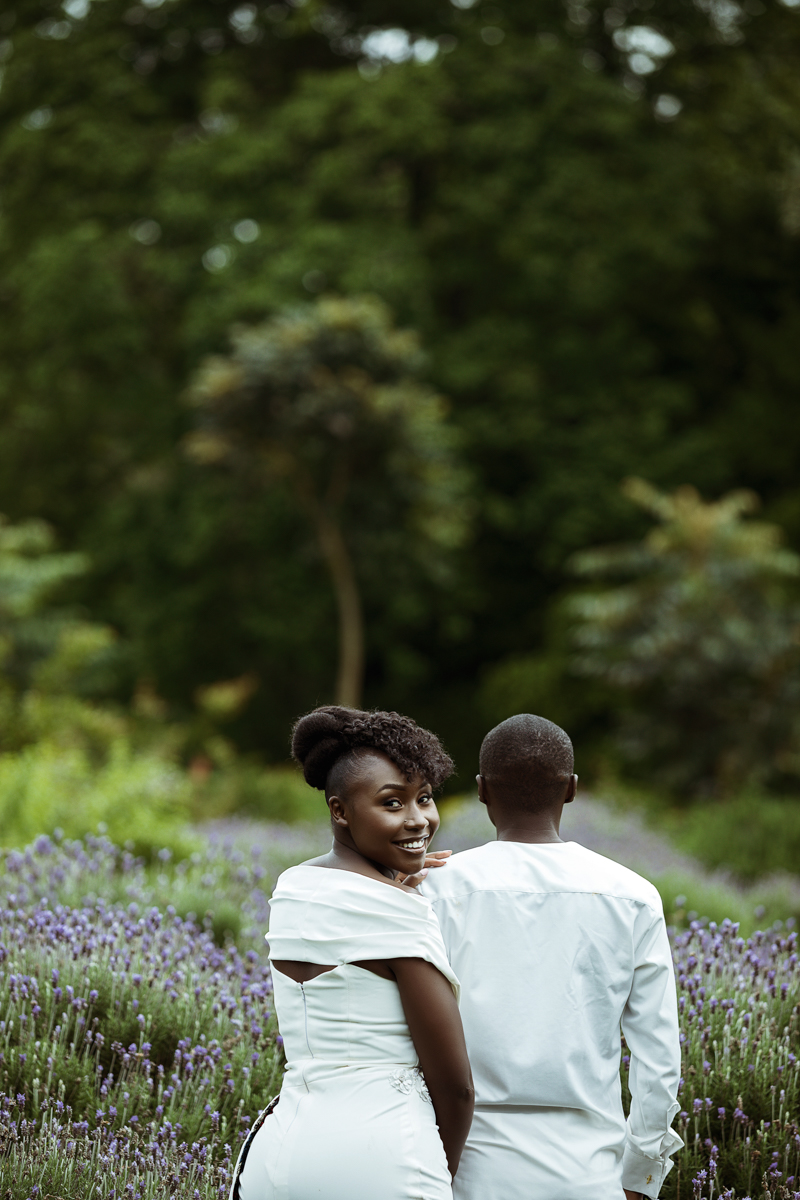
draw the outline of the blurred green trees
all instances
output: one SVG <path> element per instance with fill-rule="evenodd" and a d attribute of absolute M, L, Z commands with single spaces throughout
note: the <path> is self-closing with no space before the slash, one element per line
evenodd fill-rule
<path fill-rule="evenodd" d="M 53 532 L 43 521 L 32 519 L 13 526 L 0 515 L 0 751 L 16 750 L 47 736 L 77 737 L 88 744 L 108 736 L 108 720 L 91 705 L 91 694 L 102 681 L 103 666 L 114 640 L 112 630 L 81 618 L 63 604 L 64 587 L 86 572 L 89 565 L 81 554 L 56 552 Z"/>
<path fill-rule="evenodd" d="M 188 452 L 198 463 L 228 465 L 245 487 L 271 488 L 286 482 L 312 528 L 336 598 L 339 622 L 339 659 L 335 702 L 357 708 L 361 705 L 364 667 L 363 607 L 352 545 L 368 554 L 399 555 L 425 572 L 425 550 L 440 557 L 463 541 L 468 521 L 463 481 L 452 460 L 453 431 L 445 426 L 443 400 L 419 383 L 420 349 L 414 333 L 394 328 L 385 306 L 375 298 L 344 299 L 329 297 L 278 316 L 259 326 L 234 332 L 232 355 L 209 358 L 196 377 L 188 397 L 198 414 L 198 427 L 185 439 Z"/>
<path fill-rule="evenodd" d="M 88 569 L 82 556 L 57 552 L 52 531 L 41 521 L 30 520 L 15 526 L 2 519 L 0 523 L 0 842 L 24 845 L 42 831 L 60 828 L 69 836 L 79 836 L 102 827 L 141 851 L 168 846 L 185 850 L 192 843 L 186 831 L 190 793 L 188 781 L 169 756 L 167 743 L 138 745 L 131 719 L 97 697 L 108 688 L 109 674 L 103 667 L 114 641 L 112 630 L 81 618 L 62 603 L 65 586 Z"/>
<path fill-rule="evenodd" d="M 446 0 L 367 0 L 340 4 L 179 0 L 157 3 L 18 0 L 0 13 L 0 174 L 0 506 L 15 521 L 40 514 L 94 564 L 76 590 L 96 619 L 123 632 L 119 697 L 150 677 L 175 714 L 186 715 L 198 688 L 256 670 L 263 684 L 229 729 L 239 744 L 282 759 L 291 717 L 332 692 L 336 610 L 311 526 L 286 488 L 240 488 L 229 474 L 204 469 L 179 452 L 195 417 L 179 400 L 204 357 L 225 351 L 232 323 L 252 326 L 316 293 L 378 294 L 426 346 L 430 387 L 447 396 L 472 484 L 474 542 L 433 579 L 384 545 L 356 557 L 366 629 L 366 701 L 408 709 L 440 730 L 466 765 L 484 728 L 474 697 L 486 665 L 540 652 L 553 599 L 568 585 L 568 557 L 588 546 L 641 536 L 645 519 L 619 497 L 619 479 L 637 472 L 667 490 L 689 481 L 708 495 L 752 487 L 793 543 L 800 535 L 796 346 L 800 319 L 797 147 L 800 143 L 799 11 L 775 0 L 732 6 L 657 0 L 648 5 L 483 0 L 463 7 Z"/>
<path fill-rule="evenodd" d="M 747 518 L 757 502 L 751 492 L 734 492 L 713 503 L 704 502 L 694 488 L 684 487 L 668 495 L 635 478 L 627 483 L 625 493 L 657 522 L 640 543 L 585 551 L 576 558 L 576 570 L 594 583 L 594 589 L 572 596 L 567 607 L 574 620 L 575 672 L 599 678 L 630 699 L 621 706 L 620 738 L 626 754 L 676 794 L 730 797 L 749 788 L 800 778 L 800 608 L 797 585 L 800 557 L 784 546 L 778 528 Z"/>

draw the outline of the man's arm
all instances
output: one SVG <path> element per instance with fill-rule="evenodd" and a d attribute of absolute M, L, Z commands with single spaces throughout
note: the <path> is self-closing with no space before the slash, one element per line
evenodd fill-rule
<path fill-rule="evenodd" d="M 658 910 L 643 907 L 637 919 L 634 980 L 622 1020 L 622 1030 L 631 1053 L 629 1080 L 632 1099 L 623 1162 L 622 1184 L 627 1193 L 656 1198 L 672 1163 L 669 1156 L 684 1144 L 681 1139 L 670 1127 L 679 1107 L 676 1098 L 680 1074 L 680 1050 L 676 994 L 671 952 L 660 904 Z"/>

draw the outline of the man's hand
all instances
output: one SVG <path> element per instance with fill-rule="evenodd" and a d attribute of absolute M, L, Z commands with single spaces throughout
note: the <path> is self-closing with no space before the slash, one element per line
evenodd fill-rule
<path fill-rule="evenodd" d="M 411 888 L 417 887 L 420 882 L 424 879 L 430 868 L 442 867 L 446 865 L 446 861 L 451 855 L 453 851 L 447 850 L 432 852 L 426 856 L 424 866 L 420 871 L 412 875 L 405 875 L 397 874 L 395 881 Z"/>

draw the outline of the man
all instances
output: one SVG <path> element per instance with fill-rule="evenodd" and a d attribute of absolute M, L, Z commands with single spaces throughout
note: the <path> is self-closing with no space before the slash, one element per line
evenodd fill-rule
<path fill-rule="evenodd" d="M 444 869 L 429 872 L 420 890 L 433 902 L 453 968 L 463 985 L 461 1009 L 476 1091 L 475 1117 L 454 1186 L 454 1200 L 618 1200 L 657 1196 L 681 1140 L 672 1129 L 680 1070 L 677 1006 L 671 955 L 660 899 L 654 886 L 629 870 L 558 835 L 562 810 L 576 795 L 572 745 L 566 733 L 548 720 L 527 714 L 505 720 L 485 737 L 480 752 L 479 796 L 497 830 L 497 841 L 452 857 Z M 621 1028 L 630 1052 L 631 1111 L 627 1125 L 623 1116 L 619 1075 Z"/>

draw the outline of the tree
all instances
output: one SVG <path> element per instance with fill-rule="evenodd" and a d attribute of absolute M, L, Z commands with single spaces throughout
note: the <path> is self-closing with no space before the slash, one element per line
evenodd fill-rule
<path fill-rule="evenodd" d="M 337 704 L 360 707 L 364 672 L 364 615 L 356 567 L 347 532 L 348 525 L 370 526 L 370 509 L 391 526 L 405 528 L 412 558 L 419 554 L 413 543 L 424 539 L 442 549 L 452 548 L 463 538 L 466 510 L 458 471 L 452 458 L 453 438 L 444 423 L 445 409 L 442 399 L 417 381 L 421 360 L 418 340 L 411 331 L 394 329 L 387 308 L 375 298 L 323 298 L 232 334 L 232 354 L 209 359 L 197 374 L 188 397 L 198 413 L 199 426 L 186 440 L 189 455 L 203 464 L 224 463 L 243 479 L 268 488 L 286 481 L 312 527 L 335 594 L 339 621 L 339 662 L 335 693 Z"/>
<path fill-rule="evenodd" d="M 60 593 L 89 569 L 84 555 L 56 551 L 53 531 L 43 521 L 32 519 L 14 526 L 0 515 L 0 752 L 12 750 L 59 731 L 90 740 L 120 732 L 120 725 L 85 702 L 103 681 L 103 666 L 115 639 L 112 630 L 79 617 L 59 600 Z"/>
<path fill-rule="evenodd" d="M 137 849 L 149 852 L 166 845 L 185 850 L 194 844 L 186 829 L 190 791 L 187 779 L 171 760 L 169 738 L 137 738 L 129 715 L 99 698 L 109 685 L 108 659 L 116 641 L 111 629 L 83 618 L 64 602 L 64 593 L 89 569 L 85 556 L 57 551 L 53 532 L 43 521 L 31 520 L 14 525 L 0 517 L 0 837 L 3 845 L 22 845 L 35 836 L 59 828 L 72 837 L 96 832 L 99 823 L 120 841 L 128 839 Z"/>
<path fill-rule="evenodd" d="M 800 537 L 800 425 L 794 417 L 800 301 L 796 147 L 800 142 L 799 10 L 781 3 L 712 4 L 485 0 L 463 9 L 447 0 L 311 0 L 303 5 L 260 0 L 172 0 L 161 3 L 18 0 L 0 13 L 0 174 L 0 507 L 15 520 L 40 514 L 57 527 L 62 543 L 91 555 L 81 597 L 97 618 L 124 631 L 130 649 L 124 687 L 151 676 L 170 703 L 185 709 L 198 686 L 257 670 L 281 685 L 260 690 L 234 729 L 238 743 L 284 755 L 286 726 L 319 692 L 330 672 L 328 596 L 312 556 L 290 555 L 303 521 L 281 491 L 235 491 L 175 452 L 192 417 L 178 400 L 200 359 L 221 349 L 232 322 L 254 323 L 323 287 L 345 295 L 376 291 L 424 339 L 432 384 L 447 397 L 474 480 L 474 549 L 445 590 L 396 578 L 391 618 L 360 554 L 362 601 L 370 612 L 367 702 L 404 705 L 441 729 L 459 755 L 482 733 L 474 702 L 475 682 L 487 664 L 543 646 L 544 615 L 567 581 L 566 562 L 575 549 L 639 535 L 642 517 L 618 497 L 619 479 L 636 471 L 668 489 L 688 479 L 709 495 L 751 486 L 793 541 Z"/>
<path fill-rule="evenodd" d="M 575 561 L 576 570 L 595 585 L 571 598 L 567 606 L 574 620 L 575 670 L 603 680 L 629 698 L 622 708 L 621 743 L 630 758 L 657 771 L 668 786 L 685 794 L 731 795 L 748 785 L 800 779 L 800 607 L 797 596 L 800 556 L 784 546 L 777 526 L 748 519 L 757 502 L 752 492 L 736 491 L 715 502 L 704 502 L 694 488 L 683 487 L 669 495 L 636 478 L 625 486 L 627 496 L 657 522 L 640 543 L 584 551 Z M 602 586 L 601 579 L 619 577 L 617 586 Z"/>

